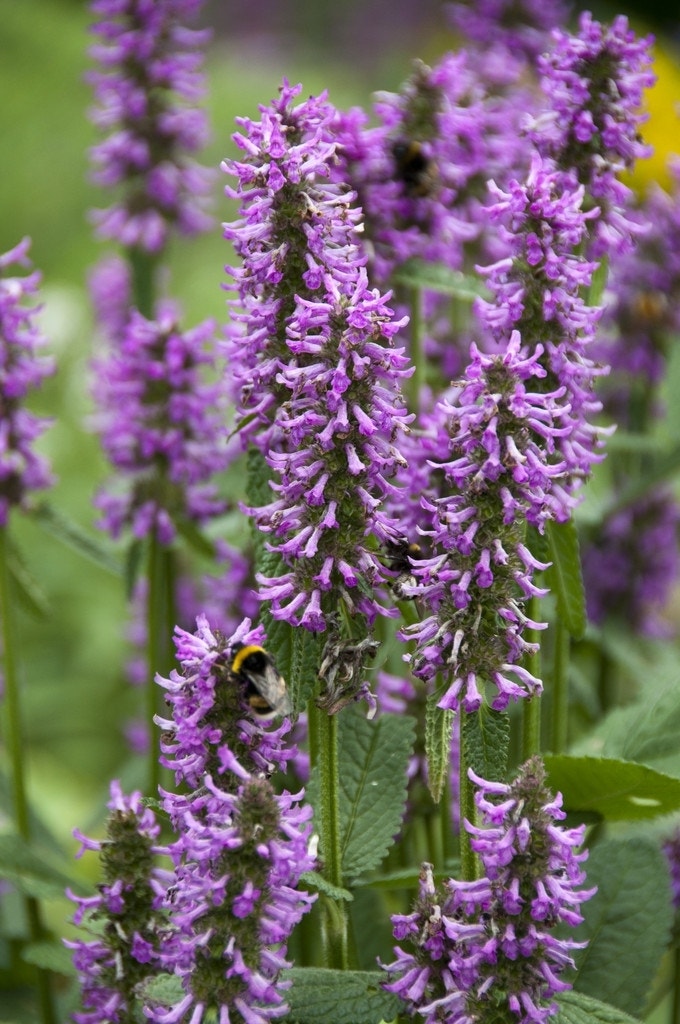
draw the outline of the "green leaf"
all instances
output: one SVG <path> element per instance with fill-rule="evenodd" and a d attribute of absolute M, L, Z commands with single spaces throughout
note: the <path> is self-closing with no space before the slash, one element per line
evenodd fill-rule
<path fill-rule="evenodd" d="M 674 812 L 680 808 L 680 780 L 656 771 L 644 765 L 618 759 L 567 755 L 546 755 L 544 760 L 548 776 L 548 784 L 551 789 L 562 793 L 565 809 L 577 816 L 590 817 L 594 815 L 610 822 L 640 820 Z"/>
<path fill-rule="evenodd" d="M 320 874 L 314 871 L 306 871 L 299 877 L 302 884 L 324 894 L 337 902 L 342 901 L 350 902 L 354 900 L 353 894 L 348 890 L 334 885 L 328 881 Z"/>
<path fill-rule="evenodd" d="M 374 868 L 381 862 L 401 827 L 407 795 L 406 772 L 415 737 L 415 720 L 409 716 L 382 714 L 378 719 L 369 721 L 360 706 L 346 708 L 339 720 L 339 750 L 340 792 L 339 796 L 343 876 L 354 879 Z"/>
<path fill-rule="evenodd" d="M 592 850 L 586 866 L 588 886 L 597 885 L 598 892 L 581 907 L 585 922 L 568 934 L 577 941 L 588 941 L 587 947 L 575 954 L 577 970 L 574 986 L 577 990 L 634 1015 L 640 1014 L 670 939 L 673 916 L 669 873 L 666 861 L 657 843 L 644 836 L 607 840 Z"/>
<path fill-rule="evenodd" d="M 171 1006 L 179 1002 L 186 994 L 182 985 L 181 978 L 175 975 L 161 974 L 144 980 L 139 986 L 140 1001 L 163 1006 Z"/>
<path fill-rule="evenodd" d="M 84 892 L 81 884 L 63 873 L 38 853 L 18 835 L 6 833 L 0 836 L 0 875 L 15 886 L 21 893 L 40 899 L 47 899 L 63 897 L 65 888 L 69 887 L 78 892 Z"/>
<path fill-rule="evenodd" d="M 71 953 L 62 943 L 56 942 L 43 941 L 29 944 L 21 951 L 22 959 L 43 969 L 67 976 L 72 976 L 76 974 Z"/>
<path fill-rule="evenodd" d="M 607 449 L 610 454 L 617 453 L 631 453 L 655 456 L 659 454 L 659 448 L 660 442 L 658 436 L 625 430 L 617 425 L 617 429 L 607 440 Z"/>
<path fill-rule="evenodd" d="M 584 635 L 587 623 L 584 587 L 582 577 L 578 536 L 573 519 L 563 523 L 548 522 L 546 530 L 552 564 L 545 572 L 546 582 L 556 596 L 558 613 L 565 627 L 572 636 L 579 639 Z"/>
<path fill-rule="evenodd" d="M 8 566 L 13 590 L 24 609 L 36 619 L 41 620 L 48 619 L 50 612 L 49 602 L 42 588 L 37 580 L 27 567 L 25 560 L 16 545 L 12 542 L 8 555 Z"/>
<path fill-rule="evenodd" d="M 382 889 L 391 891 L 398 890 L 417 890 L 420 878 L 420 868 L 412 867 L 373 876 L 364 880 L 360 880 L 355 883 L 355 888 L 367 887 L 374 889 Z"/>
<path fill-rule="evenodd" d="M 42 501 L 32 511 L 32 515 L 51 536 L 106 571 L 118 576 L 123 575 L 123 567 L 119 558 L 108 548 L 81 526 L 70 518 L 62 511 L 56 509 L 48 501 Z"/>
<path fill-rule="evenodd" d="M 45 822 L 41 816 L 40 808 L 36 807 L 35 803 L 30 803 L 28 809 L 28 824 L 33 846 L 49 852 L 54 855 L 55 860 L 61 861 L 66 858 L 66 853 L 60 842 Z M 4 817 L 7 823 L 13 821 L 14 807 L 14 792 L 12 780 L 7 771 L 0 767 L 0 822 Z"/>
<path fill-rule="evenodd" d="M 273 499 L 273 493 L 269 485 L 271 477 L 271 471 L 264 457 L 258 449 L 250 446 L 247 453 L 247 471 L 246 496 L 248 505 L 255 507 L 266 505 Z"/>
<path fill-rule="evenodd" d="M 261 616 L 266 635 L 266 647 L 274 659 L 277 668 L 286 681 L 289 688 L 296 686 L 293 671 L 293 640 L 295 632 L 303 632 L 303 630 L 296 630 L 286 621 L 273 619 L 265 607 Z M 291 688 L 291 699 L 294 699 L 294 692 Z"/>
<path fill-rule="evenodd" d="M 436 692 L 428 695 L 426 703 L 425 730 L 425 744 L 428 772 L 428 786 L 435 803 L 440 800 L 449 776 L 451 765 L 451 756 L 450 749 L 454 715 L 452 711 L 438 707 L 437 703 L 441 698 L 444 689 L 440 687 Z"/>
<path fill-rule="evenodd" d="M 598 743 L 604 756 L 615 757 L 638 762 L 675 777 L 680 777 L 680 751 L 678 741 L 680 733 L 680 688 L 675 678 L 657 693 L 645 691 L 645 699 L 615 710 L 607 717 L 587 742 Z"/>
<path fill-rule="evenodd" d="M 133 597 L 137 581 L 141 572 L 146 552 L 147 546 L 144 540 L 138 539 L 133 539 L 128 546 L 126 553 L 124 569 L 125 593 L 129 600 Z"/>
<path fill-rule="evenodd" d="M 448 295 L 470 302 L 478 297 L 489 293 L 481 278 L 453 270 L 445 264 L 431 263 L 415 258 L 405 262 L 392 277 L 395 282 L 406 287 L 422 289 Z"/>
<path fill-rule="evenodd" d="M 605 257 L 601 259 L 592 276 L 591 282 L 586 301 L 589 306 L 600 306 L 603 293 L 607 283 L 609 271 L 609 260 Z"/>
<path fill-rule="evenodd" d="M 318 673 L 321 657 L 321 640 L 319 634 L 313 633 L 305 629 L 299 628 L 293 630 L 290 674 L 289 678 L 293 707 L 297 710 L 302 710 L 307 701 L 318 691 Z"/>
<path fill-rule="evenodd" d="M 638 1019 L 613 1006 L 574 990 L 561 993 L 555 998 L 559 1008 L 558 1014 L 549 1019 L 556 1024 L 640 1024 Z"/>
<path fill-rule="evenodd" d="M 401 1000 L 379 987 L 388 979 L 384 972 L 364 971 L 344 971 L 321 968 L 294 968 L 283 973 L 283 977 L 293 979 L 293 986 L 286 995 L 290 1008 L 286 1021 L 293 1024 L 375 1024 L 382 1020 L 393 1020 L 402 1008 Z"/>
<path fill-rule="evenodd" d="M 645 471 L 642 475 L 635 478 L 607 503 L 604 514 L 605 518 L 613 515 L 626 508 L 638 500 L 647 497 L 652 490 L 674 478 L 680 469 L 680 447 L 676 447 L 655 460 L 647 460 L 645 464 Z"/>
<path fill-rule="evenodd" d="M 490 781 L 502 781 L 506 777 L 510 736 L 509 715 L 505 712 L 495 711 L 487 705 L 482 705 L 478 712 L 470 714 L 463 714 L 461 722 L 461 736 L 465 751 L 467 764 L 481 777 Z"/>

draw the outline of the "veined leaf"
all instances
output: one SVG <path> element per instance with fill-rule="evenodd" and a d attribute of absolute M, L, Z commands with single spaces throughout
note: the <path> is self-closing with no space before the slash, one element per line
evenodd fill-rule
<path fill-rule="evenodd" d="M 633 1017 L 614 1006 L 572 990 L 558 994 L 556 1001 L 559 1007 L 557 1015 L 549 1019 L 556 1024 L 639 1024 L 638 1018 Z"/>
<path fill-rule="evenodd" d="M 383 1020 L 387 1021 L 395 1019 L 402 1007 L 401 1000 L 380 987 L 387 979 L 386 972 L 344 971 L 321 968 L 294 968 L 283 973 L 283 977 L 291 979 L 293 984 L 287 995 L 287 1001 L 290 1007 L 286 1020 L 293 1024 L 373 1024 Z"/>
<path fill-rule="evenodd" d="M 461 723 L 461 737 L 465 748 L 467 764 L 481 777 L 490 781 L 500 781 L 505 779 L 507 769 L 510 734 L 509 715 L 505 712 L 495 711 L 484 703 L 477 712 L 463 715 Z"/>
<path fill-rule="evenodd" d="M 581 942 L 587 940 L 588 945 L 575 954 L 577 969 L 574 987 L 580 992 L 611 1004 L 625 1013 L 636 1015 L 642 1012 L 649 991 L 669 942 L 673 916 L 669 870 L 664 856 L 656 842 L 646 837 L 637 836 L 605 841 L 593 849 L 585 865 L 588 886 L 597 885 L 597 893 L 581 907 L 584 923 L 569 932 L 569 937 Z"/>
<path fill-rule="evenodd" d="M 410 716 L 383 714 L 378 719 L 369 721 L 360 707 L 345 708 L 339 719 L 339 754 L 341 834 L 343 875 L 348 878 L 356 878 L 378 866 L 387 852 L 401 826 L 406 800 L 406 770 L 414 742 L 415 722 Z"/>
<path fill-rule="evenodd" d="M 354 900 L 354 896 L 349 890 L 335 886 L 318 873 L 314 871 L 306 871 L 300 877 L 300 881 L 303 886 L 310 887 L 324 894 L 337 902 L 342 901 L 350 902 Z"/>
<path fill-rule="evenodd" d="M 428 770 L 428 785 L 433 798 L 436 802 L 440 800 L 450 773 L 451 761 L 450 747 L 453 724 L 453 712 L 446 709 L 438 708 L 437 703 L 443 694 L 440 687 L 435 693 L 428 695 L 426 707 L 425 730 L 425 742 Z"/>

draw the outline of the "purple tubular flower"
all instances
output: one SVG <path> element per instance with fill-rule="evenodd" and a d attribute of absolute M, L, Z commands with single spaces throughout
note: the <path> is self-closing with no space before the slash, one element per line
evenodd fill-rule
<path fill-rule="evenodd" d="M 511 701 L 541 691 L 541 682 L 518 665 L 524 653 L 535 648 L 521 637 L 525 627 L 544 628 L 527 618 L 521 607 L 527 597 L 542 593 L 532 581 L 534 570 L 546 567 L 534 559 L 522 542 L 526 520 L 541 530 L 554 512 L 550 494 L 555 479 L 564 473 L 564 464 L 547 460 L 545 455 L 554 453 L 564 417 L 563 391 L 540 392 L 534 382 L 544 377 L 540 345 L 532 355 L 522 349 L 518 332 L 513 332 L 504 355 L 487 356 L 472 347 L 472 358 L 454 405 L 447 405 L 451 436 L 448 461 L 430 464 L 443 470 L 448 488 L 447 496 L 423 500 L 423 507 L 432 517 L 430 557 L 411 559 L 415 584 L 402 589 L 428 606 L 430 614 L 402 631 L 402 638 L 416 640 L 416 650 L 407 657 L 416 676 L 430 681 L 440 671 L 450 676 L 440 707 L 473 711 L 481 705 L 485 681 L 497 688 L 492 707 L 501 710 Z"/>
<path fill-rule="evenodd" d="M 31 241 L 27 238 L 0 257 L 0 527 L 7 524 L 10 508 L 25 505 L 31 492 L 51 486 L 53 479 L 46 459 L 34 451 L 34 442 L 49 424 L 48 420 L 36 417 L 23 408 L 24 401 L 30 392 L 40 386 L 43 379 L 55 372 L 52 360 L 38 355 L 39 349 L 46 343 L 35 321 L 40 308 L 30 304 L 38 291 L 41 276 L 35 271 L 24 276 L 11 275 L 9 269 L 15 264 L 30 268 L 28 253 Z"/>
<path fill-rule="evenodd" d="M 561 170 L 575 175 L 599 209 L 591 252 L 596 256 L 632 248 L 632 238 L 640 229 L 625 213 L 633 193 L 616 177 L 622 170 L 631 168 L 637 159 L 650 155 L 652 149 L 641 141 L 639 127 L 649 116 L 643 111 L 643 90 L 653 85 L 655 77 L 651 70 L 651 37 L 639 40 L 629 28 L 626 16 L 617 16 L 610 26 L 601 26 L 587 10 L 580 15 L 578 33 L 574 35 L 560 30 L 553 32 L 554 47 L 537 60 L 542 84 L 550 108 L 530 126 L 530 133 L 541 152 L 553 158 Z"/>
<path fill-rule="evenodd" d="M 91 940 L 64 941 L 71 950 L 81 986 L 84 1012 L 76 1012 L 72 1018 L 79 1024 L 126 1024 L 134 1018 L 134 1010 L 138 1005 L 140 984 L 159 970 L 159 951 L 166 930 L 163 903 L 172 875 L 153 865 L 154 854 L 164 852 L 157 844 L 160 829 L 151 810 L 143 807 L 141 793 L 123 795 L 119 782 L 111 783 L 110 816 L 104 841 L 91 840 L 76 831 L 85 849 L 99 851 L 104 871 L 104 881 L 96 896 L 84 898 L 67 891 L 69 896 L 78 905 L 73 923 L 88 928 L 93 924 L 102 922 Z"/>
<path fill-rule="evenodd" d="M 412 914 L 392 917 L 395 939 L 407 940 L 409 948 L 395 947 L 396 960 L 386 968 L 394 978 L 383 987 L 401 997 L 411 1012 L 416 1012 L 429 1024 L 467 1024 L 489 1018 L 517 1019 L 518 1024 L 542 1024 L 558 1009 L 551 996 L 571 987 L 558 976 L 573 963 L 570 952 L 584 944 L 552 935 L 557 924 L 577 925 L 582 919 L 579 906 L 596 891 L 580 889 L 586 877 L 580 865 L 588 854 L 576 851 L 583 839 L 584 828 L 564 829 L 554 823 L 564 818 L 560 795 L 553 799 L 546 789 L 543 765 L 536 757 L 525 764 L 512 784 L 489 783 L 470 772 L 470 778 L 479 787 L 475 798 L 485 826 L 477 827 L 465 823 L 484 870 L 484 877 L 464 883 L 451 879 L 435 887 L 431 865 L 423 865 L 419 896 Z"/>
<path fill-rule="evenodd" d="M 333 132 L 336 113 L 324 97 L 290 105 L 300 89 L 283 86 L 280 100 L 262 111 L 261 122 L 240 121 L 245 131 L 234 136 L 247 159 L 225 162 L 224 168 L 238 177 L 238 190 L 227 190 L 242 201 L 242 220 L 224 229 L 244 263 L 232 272 L 240 295 L 227 359 L 240 392 L 241 418 L 253 417 L 240 433 L 262 451 L 273 472 L 274 502 L 251 510 L 260 529 L 271 536 L 270 549 L 280 553 L 289 570 L 276 577 L 258 576 L 261 598 L 270 602 L 273 616 L 316 632 L 324 629 L 339 599 L 370 622 L 385 610 L 369 590 L 385 580 L 384 568 L 367 539 L 371 533 L 381 543 L 396 535 L 395 526 L 382 510 L 382 502 L 394 486 L 389 482 L 404 461 L 394 442 L 409 422 L 400 393 L 400 381 L 412 371 L 392 339 L 406 319 L 395 320 L 386 297 L 370 287 L 356 239 L 360 213 L 349 206 L 354 196 L 339 186 L 323 182 L 337 146 Z"/>
<path fill-rule="evenodd" d="M 293 754 L 284 747 L 283 738 L 291 729 L 287 720 L 275 730 L 263 731 L 254 724 L 248 713 L 245 690 L 230 672 L 231 650 L 237 643 L 262 645 L 265 639 L 262 627 L 251 629 L 250 619 L 245 619 L 230 638 L 211 628 L 204 614 L 199 616 L 194 634 L 176 627 L 175 643 L 182 672 L 172 671 L 169 679 L 158 677 L 157 681 L 167 690 L 166 699 L 172 710 L 172 719 L 158 719 L 157 723 L 164 730 L 161 742 L 162 764 L 174 772 L 177 784 L 182 781 L 195 788 L 200 787 L 204 774 L 217 778 L 224 770 L 223 753 L 228 749 L 250 773 L 270 773 L 276 768 L 282 771 Z"/>
<path fill-rule="evenodd" d="M 181 332 L 174 317 L 169 314 L 154 322 L 133 311 L 109 355 L 95 366 L 94 394 L 99 406 L 99 428 L 106 453 L 116 469 L 131 482 L 127 493 L 104 491 L 94 501 L 103 514 L 100 524 L 116 538 L 126 525 L 140 538 L 154 530 L 162 543 L 168 543 L 174 538 L 177 520 L 183 518 L 202 523 L 225 509 L 210 478 L 227 465 L 230 457 L 225 445 L 226 429 L 223 418 L 224 384 L 204 382 L 201 377 L 201 366 L 212 364 L 214 327 L 210 320 L 189 331 Z"/>
<path fill-rule="evenodd" d="M 489 267 L 480 268 L 494 297 L 490 300 L 477 299 L 475 311 L 500 345 L 511 329 L 519 330 L 525 345 L 542 345 L 546 391 L 563 394 L 563 412 L 554 454 L 547 452 L 551 461 L 563 464 L 550 489 L 555 519 L 567 520 L 578 500 L 577 493 L 595 463 L 602 460 L 603 432 L 592 423 L 602 406 L 594 391 L 595 379 L 607 371 L 595 365 L 588 353 L 602 309 L 586 305 L 581 294 L 590 285 L 596 265 L 577 254 L 585 239 L 589 220 L 597 215 L 597 210 L 583 211 L 584 189 L 535 153 L 526 183 L 511 181 L 506 192 L 491 182 L 491 191 L 495 201 L 487 210 L 491 221 L 499 225 L 501 238 L 507 246 L 507 256 Z"/>
<path fill-rule="evenodd" d="M 108 134 L 105 140 L 93 148 L 90 155 L 95 166 L 94 180 L 106 189 L 119 188 L 122 198 L 107 209 L 93 212 L 101 237 L 118 240 L 123 246 L 157 254 L 166 244 L 171 227 L 188 236 L 207 229 L 212 224 L 203 209 L 213 175 L 187 157 L 203 148 L 207 139 L 207 120 L 197 106 L 205 90 L 200 68 L 203 50 L 209 38 L 209 32 L 189 30 L 183 22 L 195 19 L 203 0 L 91 0 L 91 12 L 100 19 L 91 29 L 99 39 L 89 52 L 99 67 L 87 76 L 94 89 L 96 104 L 91 116 L 96 126 Z"/>
<path fill-rule="evenodd" d="M 302 793 L 275 792 L 268 775 L 294 757 L 295 750 L 283 748 L 282 739 L 290 729 L 289 722 L 268 733 L 248 717 L 245 688 L 230 669 L 234 644 L 260 644 L 264 639 L 261 629 L 252 630 L 247 619 L 229 640 L 211 630 L 205 617 L 199 617 L 195 635 L 177 628 L 176 637 L 182 672 L 158 680 L 167 690 L 173 718 L 158 723 L 165 729 L 162 745 L 165 764 L 174 770 L 177 783 L 191 792 L 162 793 L 164 805 L 178 838 L 169 848 L 175 867 L 175 883 L 168 903 L 175 931 L 164 950 L 164 968 L 181 976 L 186 995 L 173 1006 L 147 1006 L 145 1013 L 159 1024 L 170 1024 L 190 1018 L 191 1024 L 209 1020 L 265 1023 L 288 1012 L 283 996 L 287 985 L 278 975 L 285 966 L 286 943 L 292 929 L 310 907 L 315 897 L 297 889 L 301 874 L 315 865 L 309 846 L 311 807 L 301 804 Z"/>

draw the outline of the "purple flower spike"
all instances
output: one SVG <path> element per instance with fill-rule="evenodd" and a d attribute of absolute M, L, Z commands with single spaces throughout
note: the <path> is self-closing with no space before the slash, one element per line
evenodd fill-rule
<path fill-rule="evenodd" d="M 616 177 L 622 170 L 631 168 L 637 159 L 651 155 L 651 148 L 642 142 L 638 129 L 648 116 L 643 109 L 643 92 L 654 84 L 655 76 L 651 70 L 651 37 L 638 40 L 624 15 L 616 17 L 610 26 L 602 26 L 585 10 L 579 18 L 579 32 L 573 35 L 559 29 L 553 32 L 553 48 L 537 60 L 543 86 L 550 108 L 531 125 L 530 133 L 542 153 L 554 159 L 561 170 L 575 175 L 600 210 L 593 231 L 592 253 L 596 256 L 630 249 L 633 236 L 639 233 L 639 227 L 626 214 L 633 193 Z"/>
<path fill-rule="evenodd" d="M 292 106 L 300 87 L 283 86 L 280 99 L 263 110 L 258 123 L 243 119 L 235 140 L 245 154 L 243 161 L 225 161 L 224 168 L 238 178 L 238 189 L 227 191 L 241 200 L 241 220 L 225 229 L 244 265 L 231 271 L 239 294 L 228 352 L 229 367 L 240 390 L 242 437 L 261 449 L 272 471 L 276 499 L 264 507 L 249 509 L 261 531 L 269 535 L 269 548 L 283 557 L 284 569 L 277 577 L 259 576 L 261 599 L 271 602 L 272 616 L 313 631 L 325 630 L 340 598 L 352 613 L 361 613 L 369 623 L 386 611 L 370 591 L 387 577 L 369 534 L 381 543 L 396 536 L 396 527 L 381 506 L 393 487 L 390 481 L 404 461 L 396 445 L 408 422 L 399 383 L 412 372 L 401 349 L 394 348 L 393 338 L 406 319 L 396 319 L 385 295 L 370 287 L 357 240 L 361 212 L 350 207 L 354 196 L 341 186 L 326 182 L 337 145 L 334 132 L 336 112 L 323 97 Z"/>
<path fill-rule="evenodd" d="M 166 929 L 163 907 L 166 891 L 172 880 L 172 874 L 153 865 L 154 854 L 164 852 L 157 844 L 160 829 L 151 810 L 143 806 L 140 792 L 125 797 L 117 781 L 111 784 L 110 813 L 106 839 L 102 841 L 89 840 L 76 831 L 85 848 L 99 851 L 104 871 L 104 881 L 95 897 L 83 898 L 68 891 L 68 895 L 78 906 L 74 918 L 75 924 L 85 927 L 100 923 L 99 931 L 92 929 L 93 939 L 64 942 L 73 952 L 74 963 L 80 979 L 84 1012 L 76 1012 L 73 1017 L 77 1024 L 120 1024 L 132 1020 L 141 983 L 159 970 L 159 952 Z"/>
<path fill-rule="evenodd" d="M 564 818 L 560 796 L 552 798 L 545 786 L 545 770 L 537 757 L 525 764 L 512 784 L 490 783 L 469 772 L 478 790 L 475 799 L 483 820 L 482 828 L 464 823 L 472 836 L 471 845 L 481 860 L 484 876 L 464 883 L 451 879 L 436 887 L 430 865 L 423 865 L 419 896 L 412 914 L 393 917 L 394 935 L 408 947 L 395 947 L 396 960 L 386 967 L 393 979 L 383 987 L 401 997 L 410 1011 L 418 1013 L 427 1024 L 468 1024 L 498 1016 L 522 1024 L 543 1024 L 558 1010 L 552 996 L 571 987 L 558 976 L 573 963 L 570 952 L 584 944 L 555 936 L 552 931 L 559 923 L 573 927 L 581 922 L 580 905 L 596 891 L 581 888 L 586 876 L 580 865 L 588 854 L 576 852 L 583 840 L 584 828 L 564 829 L 554 823 Z"/>
<path fill-rule="evenodd" d="M 200 67 L 209 32 L 191 30 L 183 23 L 195 19 L 203 0 L 91 0 L 91 11 L 100 19 L 92 28 L 99 41 L 89 51 L 99 68 L 87 76 L 94 89 L 96 105 L 91 115 L 96 126 L 108 134 L 106 139 L 92 149 L 91 156 L 95 167 L 94 180 L 105 189 L 119 188 L 121 199 L 107 209 L 95 211 L 93 218 L 102 237 L 117 240 L 123 246 L 157 254 L 166 244 L 171 227 L 188 236 L 207 229 L 212 224 L 203 209 L 213 175 L 187 157 L 203 148 L 207 139 L 207 121 L 197 105 L 205 90 Z"/>
<path fill-rule="evenodd" d="M 289 721 L 269 732 L 249 716 L 246 689 L 230 669 L 236 644 L 260 645 L 265 636 L 245 619 L 230 639 L 212 631 L 205 617 L 199 617 L 195 635 L 176 629 L 177 653 L 183 670 L 159 681 L 166 689 L 173 717 L 159 723 L 164 729 L 164 763 L 174 770 L 177 784 L 190 792 L 162 793 L 164 805 L 178 838 L 169 848 L 175 867 L 175 883 L 167 903 L 175 930 L 164 948 L 163 967 L 181 977 L 186 995 L 172 1006 L 148 1006 L 144 1012 L 158 1024 L 236 1019 L 264 1024 L 287 1013 L 284 994 L 288 984 L 278 977 L 282 969 L 291 966 L 285 959 L 288 936 L 316 898 L 297 888 L 302 873 L 313 868 L 316 860 L 310 851 L 311 807 L 301 802 L 303 793 L 275 792 L 268 775 L 297 754 L 281 742 L 290 729 Z"/>
<path fill-rule="evenodd" d="M 95 366 L 94 394 L 99 406 L 99 426 L 105 451 L 115 468 L 130 481 L 127 493 L 110 489 L 97 496 L 95 503 L 102 512 L 101 525 L 116 538 L 127 525 L 139 539 L 154 531 L 163 544 L 173 541 L 177 520 L 183 518 L 202 523 L 223 511 L 224 503 L 218 498 L 212 477 L 227 465 L 231 457 L 225 446 L 226 430 L 223 415 L 225 396 L 223 383 L 206 383 L 201 376 L 203 367 L 213 362 L 214 326 L 209 320 L 188 332 L 181 332 L 173 315 L 167 314 L 152 322 L 134 311 L 121 329 L 123 335 L 114 341 L 109 355 Z"/>
<path fill-rule="evenodd" d="M 49 420 L 37 418 L 23 407 L 26 396 L 54 372 L 53 360 L 37 355 L 46 342 L 35 321 L 40 308 L 31 304 L 38 291 L 41 276 L 35 271 L 24 276 L 13 275 L 10 270 L 15 263 L 30 269 L 28 254 L 31 242 L 27 238 L 0 257 L 0 526 L 6 525 L 11 507 L 25 505 L 31 492 L 49 487 L 53 480 L 47 460 L 34 451 L 34 442 L 49 424 Z"/>
<path fill-rule="evenodd" d="M 603 459 L 603 438 L 607 432 L 592 423 L 602 406 L 595 394 L 595 380 L 607 371 L 593 362 L 588 353 L 602 310 L 586 304 L 582 294 L 589 288 L 596 265 L 579 254 L 587 236 L 588 224 L 598 213 L 597 209 L 584 210 L 584 188 L 556 169 L 552 163 L 535 154 L 525 183 L 512 180 L 505 191 L 492 182 L 490 186 L 494 202 L 487 211 L 507 248 L 507 255 L 493 265 L 481 269 L 494 298 L 490 300 L 477 299 L 474 309 L 497 343 L 502 346 L 509 330 L 518 329 L 525 345 L 541 345 L 544 382 L 538 389 L 563 396 L 560 432 L 553 435 L 554 441 L 547 449 L 548 461 L 562 466 L 548 490 L 555 519 L 567 520 L 578 501 L 578 493 L 594 464 Z"/>
<path fill-rule="evenodd" d="M 402 638 L 416 640 L 416 651 L 407 656 L 415 675 L 429 681 L 442 671 L 449 679 L 440 707 L 476 711 L 482 703 L 487 682 L 497 691 L 491 706 L 502 711 L 511 701 L 540 692 L 543 684 L 519 665 L 522 656 L 535 648 L 521 637 L 526 628 L 543 628 L 543 624 L 530 621 L 521 608 L 527 597 L 542 593 L 531 580 L 535 570 L 546 566 L 534 560 L 522 542 L 526 520 L 541 530 L 556 511 L 550 488 L 566 473 L 563 461 L 546 459 L 546 453 L 554 456 L 568 410 L 562 389 L 545 393 L 535 385 L 546 375 L 540 363 L 542 348 L 529 355 L 521 346 L 519 334 L 514 331 L 503 356 L 485 356 L 473 346 L 472 359 L 453 405 L 445 403 L 451 437 L 449 458 L 438 466 L 444 473 L 449 493 L 441 498 L 423 498 L 423 509 L 431 515 L 430 556 L 412 560 L 413 585 L 403 584 L 404 594 L 418 598 L 430 611 L 421 621 L 403 630 Z"/>

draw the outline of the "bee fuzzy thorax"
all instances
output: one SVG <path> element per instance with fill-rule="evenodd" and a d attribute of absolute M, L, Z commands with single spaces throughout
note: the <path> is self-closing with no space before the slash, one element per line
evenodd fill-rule
<path fill-rule="evenodd" d="M 230 672 L 235 682 L 243 688 L 244 698 L 253 716 L 260 720 L 269 720 L 278 715 L 290 714 L 291 708 L 285 680 L 278 670 L 272 657 L 264 648 L 258 645 L 238 645 L 232 649 L 230 668 Z"/>

